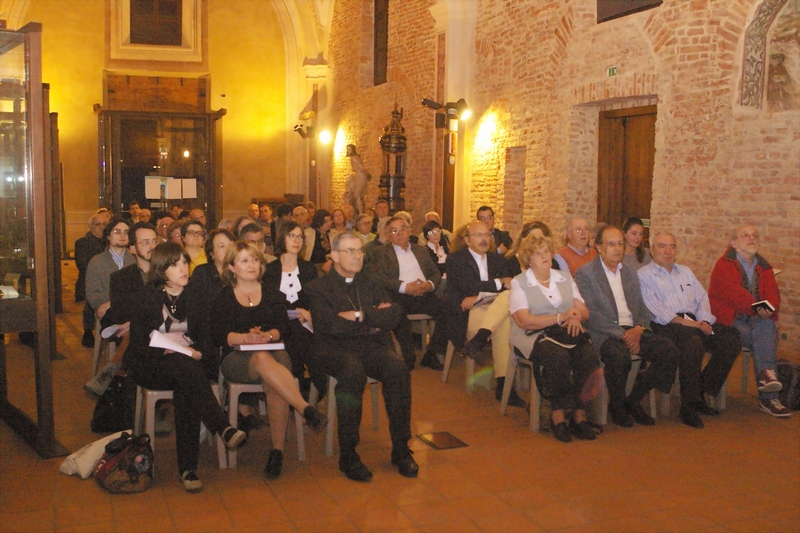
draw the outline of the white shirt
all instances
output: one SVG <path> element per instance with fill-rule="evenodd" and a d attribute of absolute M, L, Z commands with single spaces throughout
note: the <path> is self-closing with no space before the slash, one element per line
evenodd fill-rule
<path fill-rule="evenodd" d="M 290 272 L 282 272 L 280 290 L 286 297 L 286 301 L 290 303 L 296 302 L 299 298 L 298 294 L 302 287 L 299 278 L 299 267 L 297 266 Z"/>
<path fill-rule="evenodd" d="M 602 260 L 601 264 L 604 270 L 614 296 L 619 316 L 619 326 L 634 326 L 632 313 L 628 307 L 624 292 L 620 273 L 623 266 L 621 262 L 617 267 L 616 272 L 610 271 Z"/>
<path fill-rule="evenodd" d="M 469 253 L 470 253 L 476 262 L 479 269 L 480 277 L 480 281 L 489 281 L 488 266 L 488 260 L 486 254 L 482 257 L 471 249 L 468 248 Z M 496 288 L 499 292 L 502 286 L 502 282 L 499 279 L 495 278 L 494 280 L 495 282 Z"/>
<path fill-rule="evenodd" d="M 550 281 L 547 286 L 540 284 L 529 267 L 525 273 L 526 280 L 528 287 L 538 287 L 551 304 L 556 308 L 563 303 L 563 299 L 559 290 L 556 284 L 567 280 L 558 270 L 550 269 Z M 511 280 L 511 288 L 509 298 L 509 310 L 511 314 L 522 309 L 529 309 L 529 307 L 525 290 L 521 287 L 516 278 Z M 573 294 L 573 298 L 582 302 L 584 301 L 573 278 L 571 283 Z"/>
<path fill-rule="evenodd" d="M 396 254 L 399 265 L 399 277 L 401 284 L 399 292 L 404 295 L 407 283 L 419 280 L 427 280 L 423 272 L 416 257 L 413 252 L 412 248 L 409 243 L 406 251 L 398 246 L 393 244 L 392 246 Z"/>
<path fill-rule="evenodd" d="M 438 260 L 438 264 L 446 264 L 447 255 L 445 251 L 443 246 L 439 245 L 438 250 L 434 248 L 434 244 L 429 241 L 428 240 L 427 245 L 437 256 Z"/>

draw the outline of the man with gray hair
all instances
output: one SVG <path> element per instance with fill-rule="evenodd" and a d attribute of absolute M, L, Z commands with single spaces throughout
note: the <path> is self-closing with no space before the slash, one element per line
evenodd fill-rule
<path fill-rule="evenodd" d="M 731 327 L 719 323 L 711 311 L 708 295 L 690 269 L 675 262 L 677 251 L 676 239 L 670 232 L 660 231 L 651 240 L 652 262 L 640 268 L 638 274 L 644 302 L 650 312 L 653 332 L 671 339 L 679 351 L 678 369 L 679 373 L 681 405 L 679 416 L 682 422 L 691 427 L 699 429 L 705 427 L 698 414 L 719 415 L 718 411 L 707 404 L 703 394 L 717 397 L 741 349 L 738 333 Z M 706 350 L 712 354 L 707 366 L 701 370 Z"/>
<path fill-rule="evenodd" d="M 82 237 L 76 240 L 74 254 L 78 275 L 75 286 L 75 301 L 80 302 L 86 300 L 86 274 L 89 262 L 94 256 L 103 252 L 104 248 L 103 233 L 108 221 L 107 216 L 100 214 L 96 214 L 89 218 L 89 231 Z M 83 317 L 83 326 L 84 332 L 81 343 L 84 347 L 93 348 L 95 340 L 93 333 L 95 322 L 94 311 L 87 301 L 84 306 Z"/>
<path fill-rule="evenodd" d="M 759 253 L 760 235 L 753 225 L 742 225 L 732 232 L 728 250 L 717 262 L 712 271 L 709 289 L 710 308 L 720 323 L 731 326 L 739 331 L 742 344 L 752 350 L 757 380 L 761 410 L 772 416 L 784 418 L 791 416 L 791 410 L 782 404 L 777 395 L 783 386 L 777 378 L 777 323 L 781 300 L 780 293 L 771 264 Z"/>
<path fill-rule="evenodd" d="M 584 218 L 575 218 L 570 223 L 567 229 L 567 244 L 556 253 L 554 257 L 561 271 L 569 271 L 573 277 L 579 268 L 593 260 L 597 256 L 597 252 L 594 248 L 589 246 L 590 230 L 588 223 Z"/>
<path fill-rule="evenodd" d="M 349 479 L 365 482 L 372 478 L 372 473 L 363 463 L 356 451 L 362 412 L 362 397 L 368 376 L 382 382 L 392 444 L 391 461 L 404 477 L 416 477 L 419 469 L 408 446 L 411 435 L 411 391 L 409 371 L 394 352 L 391 331 L 399 321 L 402 311 L 379 282 L 362 273 L 364 252 L 361 239 L 352 232 L 345 231 L 335 236 L 331 243 L 332 270 L 307 286 L 315 330 L 315 347 L 327 372 L 337 380 L 336 393 L 340 451 L 339 468 Z"/>

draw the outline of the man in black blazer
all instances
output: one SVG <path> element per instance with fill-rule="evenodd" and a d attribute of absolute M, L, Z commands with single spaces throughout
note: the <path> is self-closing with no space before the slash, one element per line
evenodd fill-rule
<path fill-rule="evenodd" d="M 403 353 L 403 357 L 409 369 L 413 369 L 416 357 L 412 341 L 411 324 L 407 317 L 408 314 L 429 314 L 439 326 L 444 323 L 442 313 L 443 307 L 440 298 L 434 294 L 441 281 L 441 273 L 433 260 L 427 247 L 410 243 L 410 229 L 404 218 L 394 215 L 384 227 L 385 236 L 389 242 L 375 250 L 368 266 L 370 274 L 379 280 L 403 310 L 402 316 L 394 331 Z M 445 327 L 436 327 L 420 364 L 436 370 L 443 368 L 437 357 L 437 353 L 444 353 L 447 341 Z"/>
<path fill-rule="evenodd" d="M 89 231 L 75 242 L 75 263 L 78 270 L 78 275 L 75 286 L 75 301 L 80 302 L 86 300 L 86 273 L 88 265 L 91 259 L 104 251 L 103 231 L 108 221 L 105 215 L 95 214 L 89 219 Z M 89 348 L 94 347 L 94 340 L 93 331 L 95 323 L 94 311 L 87 301 L 84 306 L 83 317 L 84 334 L 82 340 L 82 346 Z"/>
<path fill-rule="evenodd" d="M 607 226 L 599 230 L 596 245 L 599 253 L 595 259 L 578 269 L 575 275 L 575 281 L 590 313 L 587 325 L 593 343 L 605 365 L 605 377 L 610 397 L 609 412 L 613 421 L 622 427 L 631 427 L 634 421 L 643 425 L 654 425 L 656 421 L 641 408 L 641 401 L 653 387 L 668 394 L 675 378 L 678 361 L 678 350 L 668 338 L 655 334 L 649 329 L 650 313 L 643 301 L 637 273 L 621 264 L 625 245 L 623 233 L 617 227 Z M 650 363 L 646 371 L 639 375 L 630 394 L 625 396 L 625 386 L 631 366 L 631 358 L 635 354 Z"/>
<path fill-rule="evenodd" d="M 489 302 L 477 305 L 480 293 L 499 293 L 510 288 L 511 278 L 507 271 L 507 262 L 502 255 L 490 252 L 492 234 L 485 222 L 470 222 L 463 240 L 467 246 L 447 256 L 446 269 L 448 282 L 445 305 L 447 340 L 451 341 L 455 347 L 461 347 L 468 338 L 476 340 L 471 345 L 478 349 L 466 352 L 480 364 L 484 358 L 481 347 L 487 343 L 492 331 L 479 328 L 490 307 Z M 497 381 L 496 396 L 499 401 L 502 395 L 509 354 L 509 345 L 507 337 L 504 341 L 492 342 L 492 351 L 494 366 L 494 374 Z M 512 389 L 511 405 L 520 406 L 525 405 Z M 503 307 L 504 320 L 509 320 L 508 306 Z"/>
<path fill-rule="evenodd" d="M 396 357 L 390 333 L 403 313 L 396 303 L 391 303 L 389 294 L 377 280 L 362 273 L 364 253 L 361 239 L 351 232 L 343 232 L 333 237 L 331 255 L 333 266 L 329 273 L 310 283 L 307 287 L 315 331 L 314 342 L 316 350 L 327 372 L 337 380 L 336 393 L 340 451 L 339 468 L 350 479 L 365 482 L 372 478 L 372 473 L 362 462 L 356 450 L 362 413 L 362 397 L 368 375 L 382 383 L 392 445 L 391 461 L 404 477 L 416 477 L 419 469 L 407 445 L 411 437 L 411 396 L 410 375 L 405 365 Z"/>
<path fill-rule="evenodd" d="M 503 255 L 512 245 L 512 240 L 508 232 L 499 229 L 494 227 L 494 213 L 492 208 L 484 205 L 478 208 L 476 216 L 478 221 L 483 222 L 488 228 L 492 235 L 497 253 Z"/>

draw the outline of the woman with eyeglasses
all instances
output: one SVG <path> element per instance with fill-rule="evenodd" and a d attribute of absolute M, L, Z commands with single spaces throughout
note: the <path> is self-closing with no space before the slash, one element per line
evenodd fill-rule
<path fill-rule="evenodd" d="M 292 221 L 282 225 L 275 246 L 279 259 L 268 264 L 264 273 L 263 284 L 266 290 L 284 296 L 289 316 L 289 329 L 285 340 L 286 350 L 290 356 L 292 374 L 301 381 L 301 386 L 308 386 L 304 379 L 304 367 L 308 368 L 312 381 L 322 395 L 327 388 L 327 377 L 313 350 L 313 337 L 310 330 L 312 319 L 309 311 L 310 303 L 304 288 L 318 277 L 317 267 L 302 257 L 305 239 L 305 235 L 301 227 L 296 222 Z"/>
<path fill-rule="evenodd" d="M 267 398 L 267 412 L 271 430 L 272 446 L 264 472 L 269 480 L 281 475 L 283 460 L 283 451 L 290 405 L 301 413 L 310 427 L 319 428 L 325 424 L 326 418 L 304 400 L 290 370 L 291 362 L 286 350 L 239 350 L 240 345 L 262 344 L 284 342 L 289 330 L 289 323 L 284 295 L 280 292 L 266 289 L 261 282 L 266 266 L 264 255 L 255 245 L 242 241 L 236 241 L 227 248 L 223 264 L 222 276 L 225 286 L 213 306 L 216 319 L 214 330 L 215 341 L 227 354 L 222 361 L 221 370 L 227 380 L 238 383 L 262 384 Z"/>
<path fill-rule="evenodd" d="M 422 233 L 427 242 L 427 246 L 431 252 L 431 257 L 437 265 L 441 273 L 445 276 L 445 265 L 449 250 L 449 243 L 446 236 L 444 235 L 440 224 L 434 220 L 425 223 Z"/>
<path fill-rule="evenodd" d="M 188 220 L 181 228 L 181 234 L 184 246 L 190 258 L 189 273 L 190 277 L 197 266 L 208 263 L 208 260 L 204 248 L 206 236 L 206 232 L 203 226 L 200 222 L 193 220 Z"/>
<path fill-rule="evenodd" d="M 185 288 L 188 283 L 189 256 L 179 244 L 161 243 L 153 251 L 147 283 L 139 298 L 131 300 L 135 307 L 131 315 L 131 341 L 124 357 L 124 364 L 138 385 L 152 390 L 172 390 L 175 419 L 178 472 L 185 489 L 189 492 L 199 492 L 203 486 L 196 472 L 198 465 L 200 425 L 201 421 L 212 432 L 220 435 L 228 449 L 234 449 L 244 440 L 245 434 L 228 424 L 226 415 L 213 394 L 211 383 L 201 363 L 208 350 L 203 345 L 193 341 L 200 338 L 199 327 L 193 307 L 185 296 Z M 149 346 L 152 331 L 156 331 L 190 350 L 191 355 Z"/>

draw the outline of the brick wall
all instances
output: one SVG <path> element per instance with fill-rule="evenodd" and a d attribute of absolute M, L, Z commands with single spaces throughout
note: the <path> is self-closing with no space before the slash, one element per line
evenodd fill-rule
<path fill-rule="evenodd" d="M 658 8 L 597 25 L 595 0 L 478 0 L 475 48 L 475 77 L 470 105 L 475 115 L 466 139 L 471 171 L 470 211 L 484 203 L 497 206 L 498 224 L 503 227 L 508 206 L 508 226 L 515 230 L 519 220 L 543 219 L 560 235 L 569 219 L 580 214 L 593 223 L 596 216 L 597 180 L 597 118 L 600 110 L 657 103 L 656 146 L 651 215 L 654 228 L 670 229 L 679 240 L 679 261 L 690 266 L 703 284 L 707 284 L 712 266 L 727 246 L 730 228 L 746 222 L 755 224 L 762 234 L 762 254 L 784 272 L 777 278 L 783 295 L 780 352 L 794 356 L 800 351 L 800 163 L 800 111 L 770 112 L 766 105 L 756 109 L 738 104 L 746 31 L 762 0 L 667 0 Z M 409 139 L 408 204 L 422 203 L 416 217 L 431 205 L 432 118 L 416 102 L 427 92 L 433 94 L 435 78 L 435 37 L 427 0 L 390 2 L 390 83 L 381 88 L 358 89 L 348 66 L 337 67 L 357 49 L 358 24 L 344 14 L 364 11 L 359 0 L 339 0 L 330 43 L 336 83 L 334 108 L 354 138 L 371 139 L 370 156 L 377 163 L 376 127 L 387 123 L 392 96 L 397 92 L 409 115 L 404 121 Z M 518 208 L 519 171 L 506 172 L 508 149 L 525 148 L 524 199 L 521 218 L 513 210 Z M 606 77 L 606 68 L 617 66 L 617 76 Z"/>

